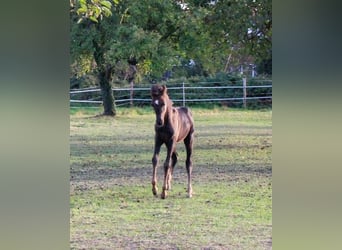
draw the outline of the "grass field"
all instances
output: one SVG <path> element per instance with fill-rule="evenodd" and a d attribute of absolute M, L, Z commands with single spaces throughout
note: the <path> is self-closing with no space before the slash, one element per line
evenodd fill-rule
<path fill-rule="evenodd" d="M 177 149 L 179 156 L 175 170 L 172 188 L 166 200 L 152 196 L 151 185 L 152 166 L 151 162 L 154 139 L 154 117 L 152 109 L 130 109 L 120 108 L 116 118 L 100 117 L 94 116 L 101 111 L 73 110 L 70 115 L 70 179 L 70 249 L 272 249 L 272 165 L 271 160 L 272 138 L 272 111 L 252 111 L 221 109 L 193 109 L 195 124 L 195 137 L 193 161 L 193 199 L 186 198 L 187 177 L 185 167 L 185 149 L 183 143 L 178 144 Z M 158 186 L 161 191 L 163 170 L 162 164 L 166 156 L 165 145 L 161 150 L 158 176 Z"/>

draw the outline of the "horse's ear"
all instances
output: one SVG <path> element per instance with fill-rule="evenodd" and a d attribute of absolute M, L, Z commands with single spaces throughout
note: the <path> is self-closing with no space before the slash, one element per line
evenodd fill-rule
<path fill-rule="evenodd" d="M 162 94 L 163 94 L 167 93 L 167 89 L 166 85 L 162 85 Z"/>

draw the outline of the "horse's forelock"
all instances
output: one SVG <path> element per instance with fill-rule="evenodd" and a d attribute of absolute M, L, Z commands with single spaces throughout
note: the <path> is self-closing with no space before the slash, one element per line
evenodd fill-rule
<path fill-rule="evenodd" d="M 162 95 L 167 93 L 166 91 L 167 89 L 165 85 L 162 85 L 156 84 L 151 87 L 151 96 L 156 98 L 162 96 Z"/>

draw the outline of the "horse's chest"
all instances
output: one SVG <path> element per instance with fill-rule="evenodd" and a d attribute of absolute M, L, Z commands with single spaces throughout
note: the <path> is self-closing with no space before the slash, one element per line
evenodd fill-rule
<path fill-rule="evenodd" d="M 162 129 L 160 129 L 156 131 L 158 136 L 161 140 L 165 142 L 170 140 L 174 135 L 174 131 L 173 130 L 161 128 Z"/>

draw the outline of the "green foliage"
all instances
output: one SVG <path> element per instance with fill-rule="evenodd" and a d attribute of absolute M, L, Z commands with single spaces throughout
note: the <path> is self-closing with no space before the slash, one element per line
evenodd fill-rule
<path fill-rule="evenodd" d="M 142 62 L 147 59 L 151 58 L 153 56 L 152 54 L 157 52 L 156 49 L 158 46 L 160 35 L 155 32 L 146 32 L 141 28 L 135 25 L 129 26 L 125 26 L 123 25 L 118 27 L 114 41 L 106 55 L 108 60 L 113 59 L 118 61 L 123 59 L 127 60 L 131 58 L 135 58 L 138 62 Z"/>
<path fill-rule="evenodd" d="M 272 0 L 262 0 L 254 1 L 246 0 L 238 1 L 228 0 L 226 1 L 219 1 L 214 5 L 213 5 L 211 13 L 206 18 L 212 35 L 216 37 L 220 37 L 223 46 L 230 46 L 241 53 L 247 55 L 252 55 L 258 60 L 269 58 L 271 54 L 272 20 Z"/>
<path fill-rule="evenodd" d="M 270 58 L 271 54 L 272 19 L 271 0 L 251 1 L 247 0 L 239 1 L 218 1 L 214 4 L 209 1 L 187 1 L 188 10 L 183 10 L 177 2 L 150 0 L 144 1 L 130 0 L 118 2 L 114 1 L 115 10 L 111 2 L 97 0 L 91 1 L 81 0 L 78 6 L 77 13 L 86 24 L 82 29 L 84 35 L 78 35 L 77 40 L 82 43 L 74 46 L 87 47 L 90 52 L 94 51 L 93 44 L 86 43 L 97 37 L 106 37 L 101 39 L 106 51 L 106 61 L 113 63 L 135 57 L 140 65 L 144 65 L 143 70 L 139 75 L 151 75 L 159 78 L 166 69 L 170 70 L 172 66 L 179 66 L 183 59 L 194 59 L 202 68 L 202 72 L 213 74 L 219 71 L 227 71 L 228 67 L 238 65 L 249 57 L 258 62 Z M 83 19 L 95 20 L 100 26 L 94 34 L 89 34 L 90 25 Z M 110 18 L 111 22 L 104 22 L 103 16 Z"/>
<path fill-rule="evenodd" d="M 257 70 L 258 74 L 271 75 L 272 75 L 272 58 L 268 59 L 264 59 L 260 61 L 257 65 Z"/>
<path fill-rule="evenodd" d="M 210 1 L 203 1 L 191 0 L 187 1 L 189 10 L 183 19 L 180 32 L 180 47 L 186 52 L 188 57 L 193 59 L 202 66 L 203 70 L 209 74 L 213 74 L 219 71 L 223 71 L 228 72 L 229 68 L 238 66 L 246 62 L 252 62 L 257 63 L 271 57 L 272 18 L 272 8 L 270 0 L 252 1 L 248 0 L 236 1 L 230 0 L 222 1 L 218 1 L 214 4 Z"/>
<path fill-rule="evenodd" d="M 126 59 L 135 58 L 143 71 L 144 75 L 151 75 L 159 77 L 168 69 L 175 65 L 179 64 L 179 56 L 181 53 L 179 50 L 178 41 L 175 36 L 176 36 L 177 27 L 181 12 L 176 4 L 172 1 L 159 1 L 155 0 L 141 1 L 132 0 L 121 2 L 118 8 L 121 18 L 116 38 L 112 46 L 111 56 L 117 55 L 122 59 Z"/>
<path fill-rule="evenodd" d="M 105 0 L 106 1 L 96 0 L 89 0 L 91 1 L 83 0 L 79 0 L 79 8 L 78 8 L 76 13 L 81 17 L 78 21 L 78 23 L 82 22 L 85 19 L 89 19 L 94 22 L 98 24 L 98 19 L 102 20 L 104 16 L 108 17 L 112 15 L 111 9 L 113 4 L 109 1 Z M 117 4 L 119 0 L 115 0 L 114 3 Z"/>
<path fill-rule="evenodd" d="M 96 75 L 94 74 L 84 74 L 86 75 L 78 76 L 73 76 L 70 80 L 70 89 L 88 88 L 92 88 L 100 86 L 99 85 L 99 81 Z M 93 95 L 88 93 L 83 95 L 82 96 L 82 100 L 83 98 L 87 100 L 93 98 Z M 100 98 L 98 97 L 97 97 L 98 99 Z"/>
<path fill-rule="evenodd" d="M 101 15 L 105 15 L 107 12 L 108 3 L 103 4 L 100 0 L 89 3 L 85 1 L 81 1 L 77 14 L 81 16 L 81 24 L 77 18 L 72 18 L 71 41 L 71 49 L 72 59 L 78 61 L 79 65 L 85 64 L 81 62 L 80 54 L 98 54 L 100 48 L 103 55 L 103 62 L 100 64 L 109 64 L 122 63 L 127 60 L 134 59 L 138 62 L 143 74 L 152 74 L 160 77 L 165 70 L 178 63 L 178 53 L 176 41 L 172 41 L 171 37 L 174 27 L 173 22 L 175 8 L 175 4 L 167 1 L 162 3 L 158 1 L 151 0 L 147 2 L 137 1 L 123 1 L 119 3 L 112 15 L 103 20 Z M 88 22 L 94 19 L 97 19 L 96 25 Z M 85 68 L 82 73 L 88 72 Z M 99 46 L 94 47 L 94 42 Z M 101 68 L 101 65 L 96 66 Z"/>

